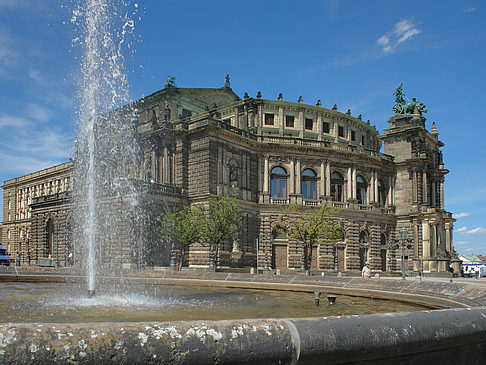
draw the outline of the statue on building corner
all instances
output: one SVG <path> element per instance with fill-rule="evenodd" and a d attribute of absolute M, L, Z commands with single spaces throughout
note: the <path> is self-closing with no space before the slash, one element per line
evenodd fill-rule
<path fill-rule="evenodd" d="M 415 114 L 422 115 L 422 113 L 427 113 L 426 105 L 421 102 L 417 101 L 416 98 L 412 98 L 412 100 L 408 99 L 403 93 L 402 87 L 404 86 L 402 82 L 396 89 L 394 93 L 396 104 L 392 108 L 393 114 Z"/>
<path fill-rule="evenodd" d="M 176 79 L 177 78 L 169 75 L 167 78 L 165 87 L 176 87 L 175 81 Z"/>
<path fill-rule="evenodd" d="M 226 74 L 224 82 L 224 87 L 230 88 L 231 87 L 230 84 L 230 78 L 229 74 Z"/>

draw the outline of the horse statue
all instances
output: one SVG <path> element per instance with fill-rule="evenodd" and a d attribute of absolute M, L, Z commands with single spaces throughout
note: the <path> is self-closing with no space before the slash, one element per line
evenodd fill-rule
<path fill-rule="evenodd" d="M 424 103 L 417 101 L 415 97 L 411 100 L 404 95 L 402 90 L 403 84 L 402 82 L 396 89 L 394 94 L 396 103 L 392 108 L 393 113 L 398 115 L 405 114 L 417 114 L 422 115 L 422 113 L 427 113 L 426 105 Z"/>

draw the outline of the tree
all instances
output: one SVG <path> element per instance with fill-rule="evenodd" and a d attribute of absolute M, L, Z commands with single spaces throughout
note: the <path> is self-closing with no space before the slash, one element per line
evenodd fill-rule
<path fill-rule="evenodd" d="M 166 206 L 165 209 L 165 214 L 159 218 L 162 226 L 162 235 L 167 241 L 171 242 L 171 266 L 175 267 L 175 246 L 177 245 L 181 250 L 179 265 L 179 270 L 182 266 L 184 257 L 189 247 L 200 239 L 201 233 L 201 228 L 204 222 L 204 212 L 198 207 L 186 207 L 180 210 L 171 209 Z"/>
<path fill-rule="evenodd" d="M 302 269 L 307 271 L 307 265 L 312 261 L 312 247 L 324 241 L 335 242 L 342 239 L 342 231 L 335 221 L 335 210 L 325 205 L 320 206 L 317 210 L 299 206 L 292 204 L 277 218 L 273 225 L 274 229 L 279 227 L 283 228 L 285 235 L 289 238 L 295 239 L 301 243 L 303 252 Z"/>
<path fill-rule="evenodd" d="M 233 237 L 236 232 L 238 231 L 241 220 L 239 213 L 239 205 L 236 199 L 225 195 L 221 198 L 211 201 L 204 221 L 202 225 L 201 234 L 201 241 L 209 245 L 210 251 L 210 263 L 209 268 L 214 269 L 215 267 L 215 260 L 218 256 L 220 246 L 222 242 Z"/>

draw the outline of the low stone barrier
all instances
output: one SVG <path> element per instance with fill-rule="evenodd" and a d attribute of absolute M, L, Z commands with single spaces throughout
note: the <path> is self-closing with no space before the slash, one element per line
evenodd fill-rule
<path fill-rule="evenodd" d="M 441 310 L 322 318 L 288 319 L 252 319 L 248 320 L 136 323 L 33 324 L 0 324 L 0 364 L 38 364 L 49 363 L 106 364 L 110 363 L 143 364 L 332 364 L 370 363 L 391 364 L 482 364 L 486 355 L 486 307 Z"/>

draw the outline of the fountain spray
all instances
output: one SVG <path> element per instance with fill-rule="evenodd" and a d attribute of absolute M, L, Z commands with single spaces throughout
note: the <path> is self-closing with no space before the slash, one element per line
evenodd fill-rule
<path fill-rule="evenodd" d="M 81 75 L 78 85 L 79 108 L 78 113 L 78 144 L 75 159 L 74 195 L 80 236 L 76 241 L 84 243 L 83 261 L 87 269 L 87 288 L 89 296 L 94 296 L 96 289 L 96 272 L 100 264 L 111 266 L 113 258 L 98 244 L 108 240 L 121 242 L 118 236 L 120 220 L 109 199 L 115 196 L 128 193 L 132 190 L 127 184 L 120 184 L 121 178 L 127 180 L 123 174 L 126 170 L 131 156 L 135 155 L 136 144 L 133 137 L 133 129 L 131 124 L 135 111 L 129 104 L 128 85 L 122 51 L 128 34 L 133 30 L 133 21 L 127 16 L 126 9 L 130 4 L 111 0 L 82 0 L 73 12 L 72 20 L 81 36 L 75 39 L 82 49 Z"/>

